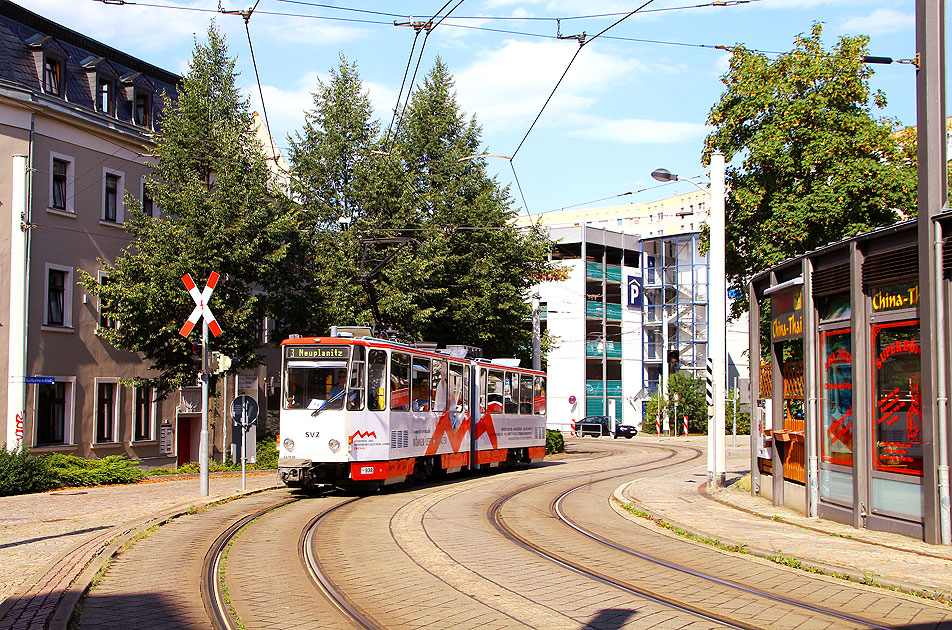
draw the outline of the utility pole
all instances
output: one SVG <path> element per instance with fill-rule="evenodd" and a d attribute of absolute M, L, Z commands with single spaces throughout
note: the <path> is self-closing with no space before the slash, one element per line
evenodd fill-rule
<path fill-rule="evenodd" d="M 540 294 L 535 292 L 532 296 L 532 370 L 541 371 L 541 334 L 540 311 Z"/>
<path fill-rule="evenodd" d="M 726 377 L 726 290 L 725 267 L 726 244 L 725 229 L 725 159 L 722 153 L 716 152 L 711 155 L 710 192 L 711 211 L 710 216 L 709 285 L 708 297 L 709 309 L 709 341 L 708 350 L 713 362 L 713 414 L 709 419 L 708 452 L 708 480 L 712 487 L 723 486 L 726 472 L 725 413 L 724 409 Z"/>
<path fill-rule="evenodd" d="M 924 499 L 926 520 L 925 542 L 948 544 L 952 543 L 949 478 L 948 404 L 944 312 L 944 281 L 942 271 L 942 226 L 932 219 L 948 207 L 946 160 L 944 0 L 916 0 L 917 84 L 918 220 L 921 357 L 921 395 L 923 418 Z M 938 514 L 938 523 L 930 523 L 932 514 Z M 929 490 L 936 487 L 936 494 Z"/>

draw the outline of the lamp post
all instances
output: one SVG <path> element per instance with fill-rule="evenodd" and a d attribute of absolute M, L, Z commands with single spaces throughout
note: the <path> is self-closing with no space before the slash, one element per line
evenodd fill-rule
<path fill-rule="evenodd" d="M 715 487 L 724 485 L 726 456 L 724 395 L 726 374 L 726 293 L 725 260 L 726 245 L 725 230 L 725 162 L 723 154 L 714 151 L 711 156 L 710 187 L 709 191 L 711 207 L 709 223 L 710 233 L 708 292 L 708 302 L 709 336 L 708 351 L 713 363 L 713 376 L 714 406 L 713 411 L 709 410 L 708 441 L 708 482 Z M 682 181 L 689 182 L 701 190 L 706 190 L 691 179 L 683 179 L 665 169 L 657 169 L 650 174 L 655 180 L 663 182 Z"/>

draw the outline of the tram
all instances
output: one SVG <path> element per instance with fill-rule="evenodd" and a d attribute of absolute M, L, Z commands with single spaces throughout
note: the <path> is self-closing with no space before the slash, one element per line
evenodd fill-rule
<path fill-rule="evenodd" d="M 477 347 L 456 346 L 440 349 L 373 338 L 369 330 L 333 328 L 328 337 L 292 338 L 282 342 L 279 474 L 286 486 L 305 488 L 323 484 L 339 485 L 380 486 L 460 471 L 542 461 L 545 453 L 546 427 L 546 373 L 518 367 L 518 360 L 483 360 Z"/>

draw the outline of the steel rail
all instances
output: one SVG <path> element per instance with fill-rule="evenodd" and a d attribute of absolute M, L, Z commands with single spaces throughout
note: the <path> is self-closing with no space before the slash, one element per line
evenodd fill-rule
<path fill-rule="evenodd" d="M 494 528 L 506 538 L 523 548 L 566 569 L 627 593 L 708 621 L 744 630 L 755 630 L 757 626 L 752 626 L 733 619 L 709 612 L 612 577 L 567 559 L 536 544 L 517 533 L 507 524 L 502 516 L 502 506 L 515 497 L 528 491 L 558 481 L 563 481 L 579 475 L 572 476 L 532 485 L 515 490 L 502 496 L 492 503 L 487 511 L 487 515 Z M 673 449 L 668 449 L 671 455 L 645 464 L 650 464 L 666 461 L 680 452 Z M 694 451 L 694 455 L 687 463 L 702 456 L 698 449 L 689 449 Z M 627 467 L 626 470 L 636 469 L 643 470 L 645 463 Z M 616 471 L 598 480 L 603 481 L 618 476 Z M 585 487 L 595 482 L 590 481 L 577 487 Z"/>
<path fill-rule="evenodd" d="M 561 504 L 565 497 L 591 484 L 583 484 L 565 491 L 555 498 L 550 504 L 550 511 L 560 522 L 581 534 L 605 546 L 652 563 L 708 581 L 776 602 L 807 610 L 878 630 L 888 630 L 889 626 L 878 625 L 870 620 L 852 616 L 799 600 L 769 593 L 746 585 L 692 569 L 683 565 L 665 560 L 653 555 L 644 553 L 614 542 L 580 526 L 563 512 Z"/>
<path fill-rule="evenodd" d="M 236 521 L 217 537 L 207 552 L 202 565 L 202 578 L 200 588 L 203 604 L 212 626 L 217 630 L 236 630 L 239 626 L 237 621 L 231 613 L 225 601 L 222 590 L 220 571 L 221 560 L 230 543 L 245 526 L 256 519 L 273 510 L 297 501 L 297 498 L 283 500 L 245 516 Z"/>
<path fill-rule="evenodd" d="M 354 497 L 323 511 L 311 519 L 303 531 L 298 546 L 300 558 L 312 581 L 325 597 L 338 611 L 343 616 L 356 627 L 368 630 L 386 630 L 379 624 L 368 614 L 346 597 L 336 586 L 326 573 L 320 560 L 314 552 L 313 540 L 322 521 L 336 511 L 361 499 L 363 497 Z"/>

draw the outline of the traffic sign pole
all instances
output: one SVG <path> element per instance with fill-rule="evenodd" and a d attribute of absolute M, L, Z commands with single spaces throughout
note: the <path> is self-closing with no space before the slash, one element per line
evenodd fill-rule
<path fill-rule="evenodd" d="M 209 496 L 209 456 L 208 452 L 209 442 L 209 421 L 208 417 L 209 383 L 207 360 L 208 334 L 209 329 L 207 320 L 203 320 L 202 355 L 202 369 L 201 373 L 202 393 L 202 424 L 200 438 L 200 452 L 199 456 L 200 470 L 200 496 Z"/>

